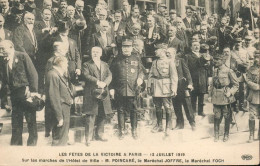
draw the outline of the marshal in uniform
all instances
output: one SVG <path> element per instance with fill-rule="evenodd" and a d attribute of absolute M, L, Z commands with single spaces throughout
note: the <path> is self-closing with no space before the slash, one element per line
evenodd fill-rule
<path fill-rule="evenodd" d="M 224 65 L 226 58 L 222 55 L 218 55 L 214 57 L 214 64 L 215 68 L 213 73 L 212 82 L 210 85 L 209 96 L 209 101 L 211 101 L 213 105 L 214 117 L 214 127 L 215 141 L 216 143 L 219 139 L 219 127 L 221 119 L 221 115 L 222 113 L 225 119 L 224 136 L 223 141 L 225 142 L 229 139 L 230 119 L 231 113 L 230 104 L 234 102 L 235 100 L 234 94 L 237 92 L 238 88 L 238 81 L 236 75 L 233 70 Z"/>
<path fill-rule="evenodd" d="M 136 128 L 137 130 L 137 116 L 135 100 L 136 92 L 137 87 L 143 83 L 143 75 L 144 77 L 142 65 L 139 59 L 136 55 L 132 53 L 132 41 L 127 39 L 122 43 L 122 49 L 123 55 L 118 55 L 111 65 L 111 70 L 113 77 L 111 84 L 111 88 L 110 92 L 113 97 L 115 93 L 115 98 L 117 105 L 119 133 L 119 138 L 122 139 L 123 137 L 123 132 L 122 132 L 125 128 L 125 115 L 126 111 L 130 111 L 130 118 L 133 138 L 136 139 L 137 135 Z"/>

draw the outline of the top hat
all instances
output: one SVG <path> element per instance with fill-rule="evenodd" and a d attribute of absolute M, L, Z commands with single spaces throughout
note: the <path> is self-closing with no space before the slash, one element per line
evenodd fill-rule
<path fill-rule="evenodd" d="M 67 32 L 65 31 L 69 30 L 69 26 L 67 22 L 65 21 L 60 20 L 60 22 L 59 20 L 57 24 L 58 30 L 58 32 L 62 33 L 63 32 Z"/>
<path fill-rule="evenodd" d="M 17 14 L 22 14 L 24 11 L 24 5 L 20 4 L 16 5 L 11 9 L 11 11 L 12 13 Z"/>
<path fill-rule="evenodd" d="M 152 4 L 148 4 L 146 9 L 149 11 L 150 11 L 154 10 L 154 6 Z"/>

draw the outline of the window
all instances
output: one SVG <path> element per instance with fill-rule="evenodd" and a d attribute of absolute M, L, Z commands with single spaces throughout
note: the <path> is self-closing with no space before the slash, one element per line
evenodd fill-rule
<path fill-rule="evenodd" d="M 195 6 L 195 0 L 188 0 L 188 5 L 192 5 Z"/>
<path fill-rule="evenodd" d="M 198 0 L 198 6 L 203 7 L 205 7 L 205 0 Z"/>

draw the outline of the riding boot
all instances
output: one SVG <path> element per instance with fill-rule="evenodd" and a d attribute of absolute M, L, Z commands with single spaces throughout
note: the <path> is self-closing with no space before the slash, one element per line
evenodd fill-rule
<path fill-rule="evenodd" d="M 118 113 L 118 125 L 119 135 L 118 135 L 120 140 L 123 139 L 124 135 L 123 131 L 125 130 L 125 118 L 124 113 Z"/>
<path fill-rule="evenodd" d="M 130 120 L 131 120 L 132 136 L 134 139 L 138 139 L 137 132 L 137 113 L 133 111 L 134 112 L 131 112 L 130 116 L 131 116 Z"/>
<path fill-rule="evenodd" d="M 225 118 L 224 134 L 223 142 L 224 142 L 228 141 L 229 137 L 230 123 L 230 118 L 228 117 L 229 118 Z"/>
<path fill-rule="evenodd" d="M 163 131 L 162 120 L 162 110 L 158 111 L 156 111 L 157 123 L 157 125 L 153 128 L 152 132 L 154 133 L 158 132 L 162 132 Z"/>
<path fill-rule="evenodd" d="M 254 135 L 255 125 L 255 120 L 249 120 L 249 131 L 250 133 L 248 143 L 252 143 L 254 139 Z"/>
<path fill-rule="evenodd" d="M 171 120 L 172 116 L 172 113 L 166 113 L 166 123 L 165 136 L 169 136 L 169 131 L 171 128 L 171 126 L 172 122 L 171 124 L 172 118 Z"/>
<path fill-rule="evenodd" d="M 215 139 L 214 137 L 214 142 L 217 142 L 219 139 L 219 127 L 220 123 L 219 125 L 219 119 L 215 118 L 214 118 L 214 135 Z"/>

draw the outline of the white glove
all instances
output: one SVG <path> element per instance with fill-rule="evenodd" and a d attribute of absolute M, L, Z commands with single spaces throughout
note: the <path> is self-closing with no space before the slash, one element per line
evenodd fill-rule
<path fill-rule="evenodd" d="M 106 83 L 101 81 L 98 81 L 97 84 L 99 88 L 105 88 L 106 87 Z"/>
<path fill-rule="evenodd" d="M 61 120 L 59 120 L 57 127 L 59 127 L 63 126 L 64 121 L 63 120 L 62 118 Z"/>
<path fill-rule="evenodd" d="M 140 86 L 143 82 L 144 81 L 140 78 L 138 78 L 137 81 L 137 86 Z"/>
<path fill-rule="evenodd" d="M 116 90 L 112 89 L 109 91 L 112 99 L 114 99 L 115 91 Z"/>
<path fill-rule="evenodd" d="M 186 87 L 192 91 L 194 89 L 192 85 L 189 85 Z"/>
<path fill-rule="evenodd" d="M 210 97 L 208 97 L 208 101 L 211 103 L 212 102 L 212 98 Z"/>
<path fill-rule="evenodd" d="M 80 69 L 76 69 L 75 72 L 78 76 L 81 75 L 81 70 Z"/>

